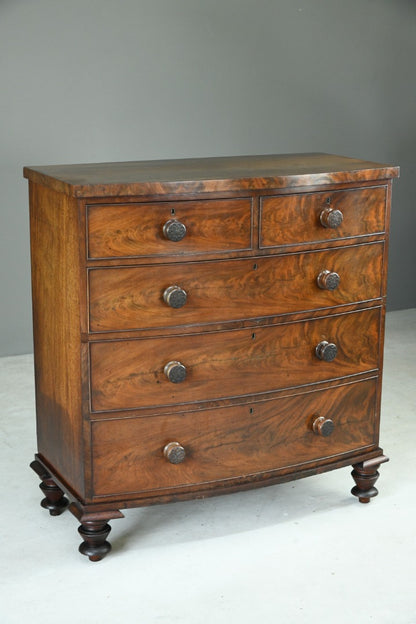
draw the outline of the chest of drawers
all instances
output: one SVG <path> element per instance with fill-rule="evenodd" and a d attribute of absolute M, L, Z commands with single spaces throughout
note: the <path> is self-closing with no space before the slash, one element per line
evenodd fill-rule
<path fill-rule="evenodd" d="M 25 167 L 24 174 L 29 181 L 38 453 L 31 465 L 41 479 L 42 505 L 56 516 L 67 507 L 80 520 L 81 552 L 97 562 L 110 550 L 108 520 L 122 517 L 122 509 L 206 496 L 282 482 L 352 464 L 356 485 L 351 492 L 366 503 L 376 494 L 377 467 L 387 459 L 378 445 L 389 216 L 392 179 L 399 174 L 396 167 L 325 154 L 304 154 L 35 167 Z"/>

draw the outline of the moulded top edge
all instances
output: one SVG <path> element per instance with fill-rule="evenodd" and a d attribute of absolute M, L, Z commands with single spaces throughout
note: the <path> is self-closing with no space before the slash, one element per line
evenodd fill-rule
<path fill-rule="evenodd" d="M 95 163 L 64 165 L 52 165 L 24 168 L 24 176 L 31 181 L 75 197 L 133 196 L 173 193 L 191 193 L 241 191 L 288 188 L 380 180 L 399 177 L 399 167 L 328 154 L 318 153 L 303 154 L 265 155 L 142 161 L 111 163 Z"/>

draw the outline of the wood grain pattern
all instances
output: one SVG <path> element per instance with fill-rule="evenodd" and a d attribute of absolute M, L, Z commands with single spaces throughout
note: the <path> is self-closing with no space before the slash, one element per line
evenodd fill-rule
<path fill-rule="evenodd" d="M 80 276 L 78 210 L 76 201 L 50 189 L 30 184 L 30 197 L 32 285 L 37 422 L 38 447 L 40 455 L 71 489 L 80 495 L 84 492 L 81 407 L 80 320 L 79 292 L 80 288 Z"/>
<path fill-rule="evenodd" d="M 140 328 L 159 328 L 263 317 L 328 307 L 375 299 L 381 296 L 381 287 L 383 243 L 376 243 L 307 253 L 273 257 L 199 263 L 180 263 L 152 266 L 94 269 L 89 270 L 90 330 L 94 332 L 125 330 Z M 182 308 L 172 309 L 163 301 L 163 293 L 170 285 L 178 285 L 187 292 L 187 302 Z M 336 290 L 330 291 L 318 288 L 317 277 L 322 270 L 336 271 L 341 277 L 340 284 Z"/>
<path fill-rule="evenodd" d="M 265 197 L 261 199 L 261 218 L 259 240 L 260 248 L 283 246 L 310 242 L 324 241 L 361 236 L 384 232 L 385 226 L 386 196 L 386 186 L 369 188 L 352 189 L 340 191 L 299 194 L 284 196 Z M 333 229 L 322 226 L 319 219 L 321 211 L 329 206 L 342 212 L 344 217 L 342 224 L 338 227 Z"/>
<path fill-rule="evenodd" d="M 58 165 L 24 168 L 24 176 L 32 181 L 76 197 L 163 195 L 169 193 L 193 193 L 250 190 L 276 188 L 295 188 L 301 186 L 343 183 L 391 178 L 399 176 L 399 167 L 323 153 L 306 154 L 260 155 L 116 163 Z"/>
<path fill-rule="evenodd" d="M 39 452 L 32 465 L 43 481 L 47 506 L 55 513 L 63 509 L 62 491 L 71 501 L 70 509 L 81 520 L 82 552 L 97 560 L 109 551 L 107 519 L 122 517 L 119 509 L 230 492 L 295 479 L 352 464 L 379 463 L 382 452 L 378 444 L 391 178 L 398 177 L 399 167 L 317 153 L 121 163 L 28 167 L 23 172 L 30 182 L 31 229 L 37 423 Z M 184 223 L 188 231 L 182 241 L 172 242 L 163 235 L 163 225 L 172 218 Z M 163 299 L 165 289 L 176 284 L 187 293 L 185 306 L 173 310 Z M 319 218 L 323 209 L 329 219 L 328 205 L 345 216 L 335 229 L 323 227 Z M 183 463 L 171 464 L 162 450 L 174 441 L 176 450 Z M 317 277 L 322 271 L 320 286 L 336 285 L 335 291 L 318 288 Z M 358 494 L 367 499 L 372 493 L 360 486 Z M 312 426 L 326 422 L 326 431 Z"/>
<path fill-rule="evenodd" d="M 255 473 L 314 462 L 376 444 L 374 433 L 376 382 L 368 380 L 328 390 L 323 390 L 256 404 L 161 417 L 114 420 L 94 422 L 92 426 L 94 490 L 96 496 L 172 488 L 211 481 L 237 478 Z M 186 451 L 185 462 L 173 466 L 163 457 L 163 448 L 169 441 L 179 441 Z M 335 427 L 332 435 L 326 439 L 313 433 L 311 423 L 318 414 L 333 420 Z"/>
<path fill-rule="evenodd" d="M 250 249 L 252 244 L 251 228 L 252 210 L 252 200 L 245 198 L 217 200 L 133 204 L 125 205 L 88 205 L 88 252 L 90 258 L 109 258 L 137 256 L 176 254 L 180 256 L 193 253 L 224 252 Z M 187 227 L 186 236 L 179 242 L 168 241 L 163 234 L 163 225 L 170 219 L 177 219 Z"/>
<path fill-rule="evenodd" d="M 359 312 L 311 320 L 310 321 L 259 328 L 255 330 L 238 330 L 162 338 L 90 343 L 92 411 L 124 409 L 212 400 L 219 398 L 266 392 L 360 373 L 378 368 L 378 339 L 380 310 L 376 308 Z M 187 368 L 187 379 L 179 385 L 169 382 L 163 372 L 165 364 L 176 359 Z M 315 348 L 322 339 L 337 344 L 339 352 L 335 362 L 326 362 L 316 359 Z"/>

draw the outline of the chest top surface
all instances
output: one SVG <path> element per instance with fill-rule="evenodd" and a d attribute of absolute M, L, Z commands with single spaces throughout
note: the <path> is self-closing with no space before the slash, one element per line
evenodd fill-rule
<path fill-rule="evenodd" d="M 24 176 L 31 181 L 75 197 L 94 197 L 155 194 L 182 192 L 217 192 L 287 188 L 296 188 L 302 186 L 362 182 L 397 177 L 399 173 L 399 167 L 346 157 L 322 153 L 308 153 L 304 154 L 261 155 L 201 158 L 149 161 L 138 161 L 114 163 L 56 165 L 24 167 Z"/>

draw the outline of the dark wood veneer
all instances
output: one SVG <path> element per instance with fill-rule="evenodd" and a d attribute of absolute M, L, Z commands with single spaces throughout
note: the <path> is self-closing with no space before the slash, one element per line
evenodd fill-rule
<path fill-rule="evenodd" d="M 322 185 L 385 179 L 397 177 L 399 172 L 398 167 L 323 153 L 265 155 L 131 162 L 70 165 L 52 165 L 40 167 L 24 167 L 24 176 L 37 183 L 76 197 L 163 195 L 170 193 L 191 192 L 195 193 L 294 188 L 301 186 Z"/>
<path fill-rule="evenodd" d="M 199 263 L 174 263 L 162 265 L 89 270 L 90 331 L 95 332 L 128 330 L 210 323 L 270 316 L 348 304 L 380 298 L 382 292 L 381 283 L 383 252 L 383 243 L 378 243 L 284 256 L 255 257 L 249 259 Z M 166 288 L 177 284 L 187 292 L 187 303 L 179 309 L 174 309 L 163 303 L 163 294 Z M 340 285 L 333 291 L 320 289 L 316 281 L 320 272 L 326 269 L 337 272 L 340 276 Z"/>
<path fill-rule="evenodd" d="M 252 245 L 252 199 L 226 199 L 216 200 L 118 205 L 89 205 L 87 211 L 88 241 L 88 254 L 90 258 L 110 258 L 134 256 L 161 255 L 171 254 L 186 255 L 193 253 L 218 253 L 250 249 Z M 181 241 L 173 242 L 164 237 L 163 224 L 172 219 L 177 220 L 185 225 L 187 231 L 185 236 Z"/>
<path fill-rule="evenodd" d="M 173 415 L 168 418 L 154 416 L 150 422 L 145 418 L 95 421 L 92 425 L 93 470 L 94 492 L 96 496 L 111 495 L 119 493 L 148 493 L 148 491 L 211 482 L 290 467 L 374 446 L 374 431 L 376 383 L 374 379 L 325 390 L 254 404 Z M 177 466 L 165 461 L 162 450 L 166 443 L 177 438 L 187 450 L 186 461 Z M 335 426 L 333 434 L 327 438 L 316 435 L 312 429 L 312 422 L 318 414 L 333 419 Z M 351 412 L 351 404 L 357 408 Z"/>
<path fill-rule="evenodd" d="M 302 243 L 367 236 L 372 234 L 383 233 L 385 228 L 386 186 L 368 188 L 298 194 L 287 196 L 275 196 L 263 198 L 261 202 L 259 244 L 261 248 L 295 245 Z M 339 226 L 332 228 L 323 226 L 320 220 L 320 214 L 327 208 L 341 211 L 343 219 Z"/>
<path fill-rule="evenodd" d="M 378 343 L 380 308 L 289 324 L 233 331 L 154 339 L 95 342 L 90 345 L 92 411 L 101 411 L 210 400 L 247 394 L 254 394 L 342 377 L 378 369 Z M 166 362 L 178 360 L 187 367 L 187 379 L 175 385 L 169 381 L 163 371 Z M 315 354 L 315 348 L 323 340 L 336 343 L 339 353 L 333 362 L 319 361 Z"/>
<path fill-rule="evenodd" d="M 356 485 L 352 492 L 365 504 L 376 494 L 377 467 L 387 459 L 378 445 L 391 179 L 398 176 L 398 167 L 325 154 L 295 154 L 141 162 L 27 167 L 23 171 L 29 182 L 38 453 L 31 465 L 41 480 L 42 506 L 57 516 L 68 506 L 80 522 L 81 553 L 98 562 L 110 551 L 108 520 L 122 517 L 120 509 L 214 495 L 300 478 L 351 464 Z M 178 286 L 182 307 L 174 308 L 165 290 Z"/>

